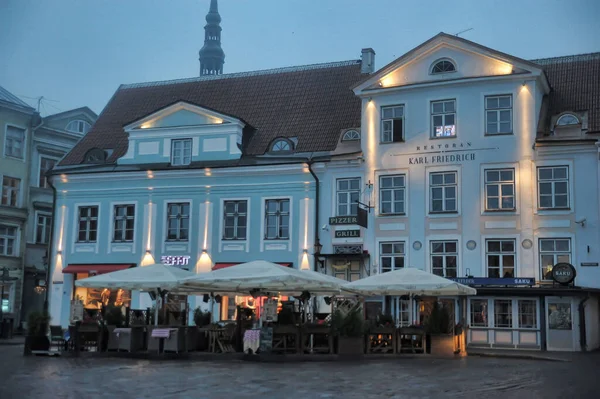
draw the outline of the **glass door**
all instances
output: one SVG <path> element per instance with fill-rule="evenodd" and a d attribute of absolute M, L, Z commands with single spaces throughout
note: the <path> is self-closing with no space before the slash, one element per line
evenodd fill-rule
<path fill-rule="evenodd" d="M 571 298 L 547 297 L 546 304 L 546 318 L 547 340 L 547 350 L 552 351 L 570 351 L 574 350 L 574 338 L 575 329 L 573 318 L 575 314 L 573 310 Z"/>

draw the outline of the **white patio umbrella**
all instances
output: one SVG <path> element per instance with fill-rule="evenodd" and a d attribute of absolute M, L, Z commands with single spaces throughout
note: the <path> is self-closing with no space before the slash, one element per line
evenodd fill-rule
<path fill-rule="evenodd" d="M 75 285 L 80 287 L 93 288 L 119 288 L 129 290 L 137 291 L 156 292 L 158 297 L 160 290 L 172 291 L 177 289 L 181 281 L 195 275 L 194 273 L 171 266 L 167 266 L 162 264 L 155 264 L 141 267 L 136 267 L 99 275 L 76 281 Z M 158 305 L 155 312 L 155 325 L 158 321 Z"/>
<path fill-rule="evenodd" d="M 345 288 L 358 292 L 364 295 L 389 295 L 393 296 L 410 295 L 439 296 L 470 295 L 476 295 L 476 289 L 458 283 L 440 276 L 435 275 L 415 268 L 403 268 L 394 271 L 378 274 L 346 284 Z"/>
<path fill-rule="evenodd" d="M 317 272 L 286 267 L 270 262 L 262 260 L 258 260 L 229 267 L 194 276 L 183 280 L 177 290 L 182 291 L 197 292 L 242 293 L 247 294 L 253 291 L 278 293 L 292 295 L 298 295 L 304 291 L 307 291 L 314 295 L 336 295 L 346 292 L 343 287 L 346 281 Z"/>

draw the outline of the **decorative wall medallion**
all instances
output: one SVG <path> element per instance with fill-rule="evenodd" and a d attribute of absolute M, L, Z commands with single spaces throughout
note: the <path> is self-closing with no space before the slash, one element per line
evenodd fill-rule
<path fill-rule="evenodd" d="M 525 249 L 531 249 L 533 245 L 533 243 L 530 239 L 526 239 L 522 241 L 522 247 Z"/>
<path fill-rule="evenodd" d="M 418 250 L 420 250 L 422 247 L 422 243 L 419 241 L 415 241 L 413 244 L 413 249 Z"/>
<path fill-rule="evenodd" d="M 466 244 L 467 249 L 472 250 L 473 250 L 477 247 L 477 243 L 473 240 L 469 240 Z"/>

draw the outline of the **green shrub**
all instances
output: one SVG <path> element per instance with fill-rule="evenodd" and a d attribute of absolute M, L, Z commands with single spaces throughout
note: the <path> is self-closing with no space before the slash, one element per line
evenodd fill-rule
<path fill-rule="evenodd" d="M 121 328 L 124 324 L 125 320 L 124 314 L 123 316 L 122 308 L 117 306 L 109 305 L 104 308 L 104 320 L 107 325 L 114 325 Z"/>
<path fill-rule="evenodd" d="M 211 322 L 211 313 L 208 311 L 204 311 L 199 307 L 197 307 L 194 311 L 194 322 L 197 327 L 203 327 L 209 325 Z"/>
<path fill-rule="evenodd" d="M 46 312 L 32 311 L 28 316 L 28 335 L 33 336 L 46 336 L 50 320 L 51 319 L 48 313 Z"/>
<path fill-rule="evenodd" d="M 366 328 L 366 324 L 364 319 L 361 305 L 357 304 L 346 313 L 338 309 L 333 312 L 332 319 L 332 329 L 335 334 L 341 337 L 360 337 L 364 335 Z"/>

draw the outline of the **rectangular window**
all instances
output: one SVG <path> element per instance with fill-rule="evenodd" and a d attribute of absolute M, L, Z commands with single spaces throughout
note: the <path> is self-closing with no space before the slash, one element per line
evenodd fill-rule
<path fill-rule="evenodd" d="M 488 299 L 470 299 L 470 321 L 471 327 L 488 327 Z"/>
<path fill-rule="evenodd" d="M 361 277 L 360 267 L 360 263 L 356 261 L 350 261 L 349 263 L 345 260 L 335 260 L 332 265 L 334 272 L 334 277 L 351 282 L 359 280 Z"/>
<path fill-rule="evenodd" d="M 485 97 L 486 133 L 490 135 L 499 134 L 508 134 L 512 133 L 512 95 L 503 95 L 501 96 L 489 96 Z"/>
<path fill-rule="evenodd" d="M 2 296 L 0 299 L 0 305 L 2 308 L 2 312 L 4 313 L 8 313 L 12 312 L 12 301 L 11 299 L 14 285 L 11 283 L 4 283 L 4 289 L 0 291 L 1 293 L 2 291 Z M 2 285 L 2 283 L 0 283 L 0 288 Z"/>
<path fill-rule="evenodd" d="M 51 232 L 51 216 L 47 214 L 43 214 L 39 213 L 36 219 L 36 231 L 35 242 L 38 244 L 47 244 L 49 240 Z"/>
<path fill-rule="evenodd" d="M 457 277 L 457 260 L 458 256 L 457 247 L 457 241 L 431 241 L 431 262 L 433 275 L 434 274 L 445 277 Z"/>
<path fill-rule="evenodd" d="M 39 187 L 44 188 L 45 188 L 49 187 L 47 182 L 46 173 L 50 170 L 56 165 L 57 161 L 54 159 L 44 157 L 40 158 L 39 182 Z"/>
<path fill-rule="evenodd" d="M 569 173 L 568 166 L 554 166 L 550 167 L 537 167 L 538 177 L 538 205 L 540 209 L 569 209 Z"/>
<path fill-rule="evenodd" d="M 519 328 L 524 329 L 528 328 L 537 329 L 537 304 L 535 300 L 518 300 L 518 306 Z"/>
<path fill-rule="evenodd" d="M 380 245 L 380 265 L 381 273 L 383 273 L 399 269 L 405 266 L 405 242 L 381 242 Z"/>
<path fill-rule="evenodd" d="M 389 107 L 383 107 L 381 111 L 382 113 L 382 125 L 381 142 L 383 143 L 404 142 L 404 137 L 403 133 L 404 129 L 404 106 L 393 106 Z"/>
<path fill-rule="evenodd" d="M 430 213 L 434 213 L 457 212 L 457 194 L 458 190 L 457 183 L 457 172 L 436 172 L 434 173 L 430 173 Z"/>
<path fill-rule="evenodd" d="M 456 137 L 456 107 L 455 100 L 446 100 L 442 101 L 437 101 L 431 102 L 432 138 Z"/>
<path fill-rule="evenodd" d="M 5 156 L 22 159 L 24 158 L 24 149 L 25 133 L 25 129 L 18 128 L 13 126 L 7 126 L 6 130 L 5 147 Z"/>
<path fill-rule="evenodd" d="M 512 300 L 494 300 L 494 326 L 497 328 L 512 328 Z"/>
<path fill-rule="evenodd" d="M 360 196 L 360 178 L 351 178 L 347 179 L 337 179 L 337 216 L 357 216 L 358 203 Z"/>
<path fill-rule="evenodd" d="M 17 249 L 16 245 L 17 237 L 17 228 L 12 226 L 0 225 L 0 255 L 9 256 L 17 256 Z"/>
<path fill-rule="evenodd" d="M 19 198 L 20 184 L 21 180 L 19 179 L 5 176 L 3 177 L 2 196 L 2 205 L 17 207 Z"/>
<path fill-rule="evenodd" d="M 540 239 L 539 242 L 540 266 L 540 275 L 542 280 L 552 280 L 552 269 L 555 264 L 560 263 L 571 263 L 571 240 L 568 238 L 556 238 L 554 239 Z"/>
<path fill-rule="evenodd" d="M 486 253 L 488 277 L 493 278 L 510 278 L 515 277 L 515 261 L 516 257 L 515 246 L 516 248 L 515 240 L 510 239 L 502 240 L 490 239 L 492 240 L 486 240 Z"/>
<path fill-rule="evenodd" d="M 405 175 L 396 175 L 394 176 L 380 176 L 380 214 L 384 215 L 391 214 L 405 214 Z"/>
<path fill-rule="evenodd" d="M 188 241 L 189 235 L 190 207 L 190 203 L 169 203 L 167 206 L 167 241 Z"/>
<path fill-rule="evenodd" d="M 82 207 L 79 207 L 78 214 L 78 242 L 96 242 L 97 238 L 98 220 L 98 206 L 86 206 Z"/>
<path fill-rule="evenodd" d="M 486 211 L 513 211 L 516 209 L 515 198 L 515 186 L 514 169 L 492 169 L 490 170 L 485 170 L 485 189 Z"/>
<path fill-rule="evenodd" d="M 126 205 L 114 205 L 113 236 L 113 242 L 132 242 L 134 238 L 135 209 L 135 205 L 131 204 Z"/>
<path fill-rule="evenodd" d="M 246 240 L 247 218 L 247 200 L 241 200 L 239 201 L 224 201 L 224 221 L 223 240 Z"/>
<path fill-rule="evenodd" d="M 271 240 L 284 239 L 289 239 L 289 227 L 290 205 L 290 199 L 274 199 L 265 201 L 265 239 Z"/>
<path fill-rule="evenodd" d="M 176 166 L 189 165 L 191 162 L 192 139 L 178 139 L 176 140 L 172 140 L 171 165 Z"/>

